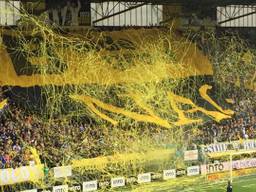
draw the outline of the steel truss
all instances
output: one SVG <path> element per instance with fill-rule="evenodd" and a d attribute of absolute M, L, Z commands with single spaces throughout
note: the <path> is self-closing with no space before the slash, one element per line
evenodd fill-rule
<path fill-rule="evenodd" d="M 137 20 L 137 16 L 140 15 L 146 17 L 147 20 L 148 16 L 152 21 L 153 14 L 157 15 L 158 16 L 161 12 L 162 14 L 162 10 L 158 8 L 158 5 L 153 5 L 144 1 L 140 2 L 136 2 L 130 1 L 132 2 L 127 2 L 121 1 L 123 2 L 111 1 L 104 1 L 106 2 L 96 3 L 96 7 L 91 7 L 91 13 L 97 17 L 92 21 L 92 25 L 96 25 L 103 21 L 107 20 L 116 16 L 119 17 L 119 24 L 120 22 L 120 16 L 123 14 L 129 14 L 130 12 L 130 18 L 128 19 L 132 20 L 132 16 L 135 21 L 134 25 L 138 25 L 136 24 L 140 22 L 138 21 Z M 135 10 L 143 7 L 148 5 L 152 5 L 152 11 L 150 11 L 146 10 L 146 15 L 142 15 L 142 12 L 140 12 Z M 157 17 L 157 23 L 161 23 L 161 19 Z M 131 14 L 132 9 L 133 10 L 135 11 L 133 17 Z M 118 17 L 117 19 L 117 24 L 118 22 Z"/>
<path fill-rule="evenodd" d="M 218 19 L 218 23 L 220 26 L 229 27 L 256 27 L 256 5 L 229 5 L 231 6 L 218 7 L 217 10 Z"/>

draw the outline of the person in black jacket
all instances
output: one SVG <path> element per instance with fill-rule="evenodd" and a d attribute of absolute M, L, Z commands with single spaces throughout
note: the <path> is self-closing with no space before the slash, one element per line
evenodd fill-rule
<path fill-rule="evenodd" d="M 232 192 L 233 190 L 232 185 L 230 181 L 228 181 L 227 192 Z"/>

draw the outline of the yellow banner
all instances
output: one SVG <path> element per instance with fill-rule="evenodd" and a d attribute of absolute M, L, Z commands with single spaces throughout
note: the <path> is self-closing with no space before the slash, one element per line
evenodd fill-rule
<path fill-rule="evenodd" d="M 13 86 L 28 87 L 48 85 L 54 85 L 61 86 L 69 84 L 77 85 L 86 84 L 92 84 L 107 85 L 133 83 L 138 84 L 148 82 L 156 82 L 162 80 L 171 78 L 175 79 L 201 75 L 213 75 L 212 66 L 208 58 L 194 44 L 178 37 L 166 40 L 166 44 L 171 44 L 165 49 L 170 49 L 175 55 L 175 64 L 163 58 L 158 60 L 152 64 L 148 65 L 144 59 L 136 60 L 132 66 L 125 70 L 116 69 L 113 66 L 119 59 L 125 56 L 129 49 L 135 49 L 134 53 L 145 54 L 142 52 L 148 50 L 144 46 L 150 46 L 150 43 L 156 42 L 170 34 L 161 32 L 158 30 L 141 30 L 129 30 L 105 33 L 95 33 L 95 42 L 101 35 L 113 42 L 108 46 L 119 47 L 111 51 L 106 48 L 101 49 L 93 55 L 86 55 L 78 50 L 61 47 L 57 42 L 60 39 L 56 39 L 56 59 L 62 60 L 67 66 L 66 70 L 61 74 L 45 74 L 19 75 L 17 74 L 11 58 L 7 51 L 5 46 L 0 44 L 0 86 Z M 42 65 L 53 62 L 44 56 L 39 56 L 29 55 L 26 59 L 29 65 Z M 5 31 L 4 35 L 14 36 L 18 41 L 20 37 L 16 35 L 11 31 Z M 31 46 L 31 49 L 37 49 L 36 45 L 19 45 L 22 46 Z M 106 56 L 110 59 L 110 63 L 106 61 Z M 26 47 L 21 47 L 21 49 L 29 49 Z M 91 65 L 93 59 L 94 65 Z M 183 43 L 178 43 L 179 41 Z M 152 47 L 152 52 L 154 51 Z"/>
<path fill-rule="evenodd" d="M 35 166 L 30 166 L 22 167 L 15 169 L 0 169 L 0 186 L 6 185 L 10 185 L 23 182 L 37 182 L 44 177 L 43 169 L 43 165 L 37 165 Z"/>
<path fill-rule="evenodd" d="M 117 114 L 120 114 L 140 122 L 155 123 L 153 124 L 159 125 L 163 127 L 170 128 L 174 125 L 178 126 L 187 125 L 195 123 L 202 123 L 203 119 L 199 118 L 197 119 L 191 118 L 187 118 L 188 114 L 192 114 L 198 111 L 210 117 L 215 121 L 220 122 L 221 120 L 230 118 L 235 113 L 230 110 L 225 110 L 215 102 L 211 99 L 209 95 L 207 95 L 207 90 L 212 88 L 208 85 L 203 85 L 200 89 L 200 94 L 204 99 L 220 111 L 210 111 L 196 105 L 192 100 L 175 94 L 171 92 L 168 93 L 168 97 L 170 104 L 172 108 L 178 115 L 178 120 L 175 122 L 169 122 L 156 115 L 156 113 L 151 110 L 150 107 L 145 104 L 142 100 L 137 97 L 139 96 L 130 95 L 130 97 L 134 99 L 136 104 L 147 112 L 146 114 L 141 114 L 130 111 L 125 110 L 125 109 L 108 104 L 104 103 L 97 99 L 88 96 L 82 95 L 71 95 L 70 97 L 74 100 L 81 102 L 93 112 L 101 118 L 113 124 L 113 125 L 117 125 L 118 123 L 117 121 L 102 112 L 102 111 L 106 111 Z M 182 109 L 179 105 L 187 105 L 191 106 L 191 109 L 187 110 Z"/>
<path fill-rule="evenodd" d="M 145 83 L 159 82 L 171 79 L 176 80 L 196 76 L 213 75 L 213 71 L 212 66 L 208 58 L 192 43 L 179 37 L 170 35 L 170 32 L 164 32 L 157 29 L 147 30 L 127 30 L 115 32 L 110 32 L 100 33 L 94 32 L 90 40 L 96 43 L 97 51 L 84 52 L 79 49 L 75 49 L 65 46 L 61 46 L 66 37 L 60 37 L 56 39 L 52 39 L 56 44 L 53 51 L 55 54 L 54 59 L 46 57 L 45 55 L 35 56 L 34 52 L 38 48 L 38 43 L 29 43 L 22 45 L 25 50 L 24 54 L 26 62 L 25 66 L 41 66 L 46 65 L 56 59 L 66 64 L 65 69 L 57 74 L 51 73 L 39 74 L 41 73 L 23 74 L 17 74 L 15 66 L 19 65 L 20 60 L 14 65 L 14 59 L 9 56 L 14 54 L 7 51 L 6 46 L 2 45 L 0 48 L 0 86 L 10 86 L 29 87 L 51 85 L 59 86 L 72 85 L 88 85 L 119 86 L 126 87 L 132 84 L 139 85 Z M 114 125 L 119 124 L 114 118 L 107 115 L 100 109 L 116 114 L 124 116 L 140 122 L 152 123 L 164 127 L 169 128 L 174 125 L 179 126 L 202 122 L 201 118 L 195 119 L 187 115 L 200 112 L 219 122 L 224 119 L 230 118 L 234 112 L 228 109 L 224 109 L 215 102 L 207 93 L 212 87 L 209 85 L 203 85 L 199 90 L 200 96 L 206 101 L 214 107 L 217 111 L 211 111 L 197 105 L 190 99 L 175 94 L 171 92 L 167 92 L 167 99 L 171 107 L 177 114 L 177 122 L 170 122 L 162 117 L 138 95 L 134 94 L 127 94 L 128 98 L 132 99 L 137 106 L 145 112 L 141 113 L 132 111 L 109 104 L 87 95 L 70 95 L 71 99 L 81 102 L 92 112 L 98 116 Z M 5 31 L 4 34 L 14 38 L 20 38 L 12 32 Z M 168 51 L 176 58 L 170 59 L 164 51 Z M 191 110 L 185 110 L 181 107 L 187 105 L 191 106 Z M 127 62 L 125 68 L 120 68 L 123 62 Z M 150 60 L 147 55 L 151 53 Z M 163 46 L 156 47 L 159 43 Z M 147 52 L 152 51 L 152 53 Z"/>

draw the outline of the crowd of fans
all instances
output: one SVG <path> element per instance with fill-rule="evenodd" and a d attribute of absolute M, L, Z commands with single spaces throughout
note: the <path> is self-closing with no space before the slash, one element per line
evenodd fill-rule
<path fill-rule="evenodd" d="M 104 153 L 104 152 L 100 150 L 108 148 L 111 150 L 111 141 L 104 141 L 104 131 L 100 132 L 100 128 L 95 129 L 91 128 L 91 130 L 87 124 L 79 124 L 76 122 L 71 122 L 65 123 L 56 120 L 51 123 L 45 123 L 38 119 L 33 115 L 26 114 L 26 112 L 13 104 L 9 102 L 9 103 L 5 110 L 0 115 L 0 168 L 12 168 L 34 164 L 35 162 L 35 157 L 31 152 L 31 146 L 37 151 L 42 163 L 47 163 L 48 166 L 56 166 L 68 163 L 64 161 L 74 159 L 74 152 L 77 156 L 76 158 L 88 158 L 95 157 Z M 249 106 L 242 111 L 237 110 L 236 115 L 231 119 L 225 120 L 220 123 L 212 122 L 203 125 L 199 136 L 193 142 L 197 144 L 208 144 L 216 142 L 222 142 L 243 139 L 256 139 L 256 111 L 251 107 L 250 103 L 240 102 L 240 105 L 236 108 L 241 109 L 247 105 Z"/>
<path fill-rule="evenodd" d="M 254 104 L 253 106 L 254 100 L 250 100 L 248 99 L 246 100 L 242 100 L 237 102 L 235 106 L 235 115 L 230 119 L 224 120 L 219 123 L 211 122 L 209 122 L 205 124 L 201 127 L 201 132 L 199 136 L 200 140 L 196 139 L 196 142 L 202 144 L 207 144 L 221 142 L 230 142 L 236 140 L 255 139 L 256 137 L 256 112 Z"/>
<path fill-rule="evenodd" d="M 0 121 L 0 168 L 11 168 L 34 164 L 36 160 L 35 156 L 32 152 L 33 147 L 37 151 L 42 163 L 47 162 L 48 166 L 57 166 L 63 164 L 62 157 L 72 156 L 72 151 L 79 150 L 94 150 L 82 145 L 84 144 L 76 141 L 83 140 L 83 133 L 85 130 L 85 126 L 74 123 L 64 125 L 59 122 L 55 122 L 51 124 L 47 124 L 42 122 L 32 115 L 27 115 L 24 111 L 13 105 L 9 104 L 4 113 L 1 114 Z M 94 143 L 92 142 L 91 148 L 95 147 Z M 89 135 L 94 133 L 85 133 Z M 93 135 L 97 138 L 97 135 Z"/>
<path fill-rule="evenodd" d="M 2 115 L 0 119 L 0 152 L 1 150 L 0 159 L 0 166 L 3 168 L 7 168 L 20 166 L 29 164 L 29 162 L 33 160 L 28 148 L 25 147 L 25 143 L 32 143 L 39 146 L 44 144 L 40 140 L 40 135 L 37 128 L 31 125 L 33 119 L 30 117 L 23 116 L 20 110 L 16 108 L 13 113 L 8 115 L 8 117 Z"/>
<path fill-rule="evenodd" d="M 232 119 L 225 120 L 220 123 L 209 123 L 203 126 L 201 131 L 200 140 L 196 140 L 201 144 L 207 144 L 221 142 L 226 142 L 226 141 L 230 142 L 235 140 L 254 139 L 256 136 L 256 113 L 250 112 L 246 113 L 244 113 L 239 115 L 235 115 Z"/>

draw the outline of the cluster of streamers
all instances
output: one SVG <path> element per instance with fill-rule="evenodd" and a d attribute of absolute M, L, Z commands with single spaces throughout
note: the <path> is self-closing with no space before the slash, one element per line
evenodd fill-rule
<path fill-rule="evenodd" d="M 234 89 L 234 87 L 238 87 L 244 90 L 251 90 L 255 92 L 256 88 L 256 74 L 255 49 L 252 44 L 247 42 L 243 39 L 239 37 L 237 33 L 228 32 L 221 34 L 217 35 L 213 33 L 203 32 L 196 35 L 200 38 L 199 39 L 201 47 L 207 54 L 213 65 L 214 69 L 214 76 L 213 74 L 214 82 L 217 83 L 222 89 L 222 93 L 232 92 Z M 253 92 L 243 91 L 243 98 L 252 97 Z"/>
<path fill-rule="evenodd" d="M 140 32 L 133 30 L 125 32 L 121 35 L 90 31 L 85 35 L 64 34 L 33 17 L 24 15 L 22 23 L 28 23 L 32 26 L 29 34 L 17 29 L 9 34 L 14 33 L 19 45 L 14 51 L 26 57 L 28 62 L 21 71 L 25 73 L 28 68 L 33 68 L 33 75 L 13 76 L 8 86 L 14 85 L 26 88 L 34 86 L 40 86 L 42 95 L 41 101 L 44 105 L 39 116 L 42 120 L 42 135 L 45 147 L 38 151 L 42 162 L 47 162 L 49 166 L 64 165 L 71 164 L 75 171 L 80 172 L 78 180 L 83 180 L 94 177 L 110 177 L 114 175 L 134 175 L 144 170 L 153 171 L 153 168 L 162 170 L 164 165 L 169 167 L 176 159 L 174 154 L 175 144 L 184 142 L 179 129 L 167 122 L 177 120 L 177 114 L 172 110 L 168 98 L 168 92 L 176 90 L 178 92 L 183 80 L 182 76 L 189 76 L 189 69 L 184 69 L 183 63 L 178 60 L 184 56 L 180 54 L 178 59 L 174 51 L 191 44 L 185 40 L 175 41 L 170 32 L 163 33 L 154 29 L 149 36 L 146 30 Z M 99 157 L 88 161 L 91 167 L 87 168 L 86 158 Z M 35 157 L 38 162 L 38 155 L 32 150 Z M 56 182 L 49 178 L 47 182 Z"/>
<path fill-rule="evenodd" d="M 14 73 L 7 56 L 2 56 L 5 62 L 1 63 L 0 73 L 11 75 L 4 79 L 0 79 L 0 86 L 17 86 L 25 88 L 39 86 L 41 90 L 40 102 L 42 107 L 38 116 L 41 122 L 44 147 L 38 153 L 32 148 L 32 153 L 37 162 L 46 162 L 50 165 L 71 165 L 79 176 L 74 180 L 65 180 L 67 183 L 102 177 L 110 178 L 119 175 L 133 175 L 145 171 L 157 171 L 174 165 L 183 166 L 183 159 L 176 153 L 188 144 L 184 139 L 184 126 L 194 126 L 193 136 L 197 135 L 195 123 L 199 123 L 197 110 L 206 115 L 219 117 L 218 121 L 232 116 L 232 111 L 223 109 L 214 102 L 210 103 L 220 111 L 216 113 L 200 107 L 194 103 L 199 94 L 208 101 L 212 99 L 205 93 L 199 93 L 200 87 L 196 86 L 202 83 L 202 76 L 213 76 L 212 67 L 207 57 L 191 42 L 175 35 L 171 31 L 155 29 L 149 30 L 131 30 L 101 33 L 94 30 L 89 30 L 84 34 L 77 34 L 67 33 L 46 24 L 41 20 L 30 15 L 23 14 L 20 25 L 30 28 L 30 33 L 18 28 L 13 31 L 4 31 L 4 35 L 15 36 L 19 45 L 12 51 L 26 57 L 26 63 L 21 71 L 25 72 L 32 68 L 29 74 L 18 75 Z M 211 40 L 216 51 L 206 50 L 211 54 L 211 60 L 216 68 L 214 77 L 220 86 L 226 85 L 226 80 L 237 75 L 241 78 L 243 74 L 248 75 L 240 68 L 245 66 L 237 61 L 248 63 L 248 70 L 252 70 L 253 62 L 253 53 L 239 49 L 237 39 L 233 39 L 230 44 L 226 41 L 223 47 L 218 47 L 219 43 L 217 39 Z M 190 114 L 185 117 L 182 110 L 186 111 Z M 56 182 L 49 178 L 47 182 Z M 1 55 L 6 54 L 2 49 Z M 235 53 L 230 55 L 230 51 Z"/>

